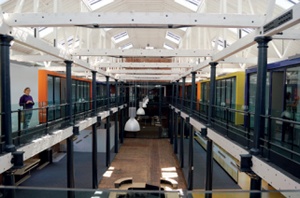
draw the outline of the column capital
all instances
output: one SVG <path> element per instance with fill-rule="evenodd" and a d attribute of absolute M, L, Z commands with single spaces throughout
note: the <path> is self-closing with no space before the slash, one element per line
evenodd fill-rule
<path fill-rule="evenodd" d="M 217 62 L 209 62 L 209 65 L 213 67 L 214 67 L 219 63 Z"/>
<path fill-rule="evenodd" d="M 68 60 L 63 61 L 68 65 L 71 66 L 71 65 L 73 62 L 74 61 Z"/>
<path fill-rule="evenodd" d="M 107 81 L 109 78 L 109 76 L 106 76 Z"/>
<path fill-rule="evenodd" d="M 15 38 L 11 37 L 13 36 L 7 35 L 0 34 L 0 45 L 5 46 L 10 46 L 10 42 Z"/>
<path fill-rule="evenodd" d="M 198 72 L 195 71 L 192 71 L 191 74 L 194 75 Z"/>
<path fill-rule="evenodd" d="M 261 45 L 266 44 L 273 39 L 271 38 L 273 37 L 267 36 L 257 36 L 258 37 L 255 37 L 254 41 L 255 41 L 259 44 L 263 44 Z"/>
<path fill-rule="evenodd" d="M 93 73 L 91 74 L 96 74 L 98 72 L 94 70 L 90 71 Z"/>
<path fill-rule="evenodd" d="M 186 79 L 186 76 L 183 76 L 182 79 Z"/>

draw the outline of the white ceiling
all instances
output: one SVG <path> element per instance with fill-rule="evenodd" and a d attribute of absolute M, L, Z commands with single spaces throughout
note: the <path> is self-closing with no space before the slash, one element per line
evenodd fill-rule
<path fill-rule="evenodd" d="M 208 62 L 218 61 L 217 74 L 241 71 L 257 63 L 257 46 L 253 39 L 260 35 L 269 35 L 275 37 L 269 44 L 268 57 L 270 62 L 286 59 L 299 53 L 299 15 L 300 11 L 299 4 L 293 5 L 293 19 L 285 23 L 266 34 L 262 33 L 262 27 L 268 22 L 283 14 L 286 10 L 277 4 L 275 0 L 202 0 L 197 11 L 193 11 L 177 3 L 173 0 L 154 0 L 150 1 L 132 0 L 116 0 L 105 6 L 93 11 L 89 10 L 82 0 L 10 0 L 2 3 L 2 22 L 0 28 L 0 34 L 11 34 L 15 39 L 12 49 L 11 60 L 31 62 L 35 65 L 51 70 L 59 71 L 64 70 L 64 60 L 74 60 L 76 75 L 90 77 L 90 70 L 97 70 L 100 76 L 107 75 L 125 81 L 162 81 L 169 82 L 188 75 L 191 71 L 198 71 L 198 79 L 209 76 Z M 113 42 L 111 37 L 123 32 L 127 32 L 129 38 L 119 43 Z M 180 37 L 180 41 L 178 44 L 166 39 L 167 32 Z M 49 27 L 42 31 L 35 34 L 33 32 L 40 27 Z M 125 45 L 130 43 L 134 46 L 130 49 L 122 50 Z M 163 47 L 164 43 L 175 49 L 169 50 Z M 183 26 L 189 27 L 185 30 L 174 28 Z M 61 45 L 69 39 L 69 45 Z M 243 37 L 239 38 L 238 33 L 239 29 Z M 106 30 L 102 27 L 109 27 L 112 29 Z M 51 29 L 47 35 L 42 34 Z M 224 50 L 224 39 L 227 45 Z M 171 62 L 164 63 L 166 59 Z M 129 62 L 124 62 L 130 57 Z M 249 34 L 245 30 L 251 30 Z M 281 36 L 276 33 L 283 33 Z M 104 2 L 108 0 L 100 0 Z"/>

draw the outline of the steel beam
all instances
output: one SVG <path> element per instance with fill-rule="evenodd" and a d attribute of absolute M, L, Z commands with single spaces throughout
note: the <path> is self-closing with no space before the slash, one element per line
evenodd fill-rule
<path fill-rule="evenodd" d="M 242 28 L 255 28 L 260 27 L 263 23 L 264 15 L 254 15 L 238 14 L 238 18 L 236 14 L 210 13 L 182 13 L 174 12 L 170 13 L 154 12 L 104 12 L 100 13 L 92 12 L 84 12 L 76 13 L 3 13 L 4 20 L 9 26 L 20 27 L 47 27 L 62 26 L 66 27 L 75 26 L 80 26 L 94 28 L 170 28 L 193 27 Z"/>

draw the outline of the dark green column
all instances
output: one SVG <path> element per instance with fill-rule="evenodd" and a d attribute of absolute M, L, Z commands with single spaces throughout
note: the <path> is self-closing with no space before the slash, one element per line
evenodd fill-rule
<path fill-rule="evenodd" d="M 110 115 L 111 113 L 110 108 L 110 89 L 109 76 L 106 76 L 106 90 L 107 104 L 107 108 L 106 108 L 109 114 L 106 118 L 106 166 L 109 167 L 110 163 Z"/>
<path fill-rule="evenodd" d="M 257 81 L 256 91 L 255 104 L 254 125 L 254 131 L 253 148 L 250 149 L 250 153 L 254 155 L 256 155 L 260 154 L 260 138 L 262 138 L 264 134 L 265 126 L 265 122 L 264 118 L 261 117 L 261 115 L 265 115 L 265 101 L 266 89 L 267 67 L 267 53 L 268 43 L 271 39 L 271 37 L 260 36 L 255 38 L 255 40 L 258 44 L 258 60 Z"/>
<path fill-rule="evenodd" d="M 1 130 L 4 136 L 5 144 L 5 148 L 3 149 L 7 152 L 12 152 L 16 150 L 14 143 L 13 145 L 12 136 L 12 130 L 11 109 L 11 96 L 10 75 L 10 43 L 13 39 L 13 37 L 8 35 L 4 35 L 0 34 L 0 48 L 1 52 L 0 53 L 1 81 L 1 86 L 0 84 L 1 90 L 1 114 L 2 112 L 1 119 Z"/>
<path fill-rule="evenodd" d="M 188 167 L 188 190 L 193 190 L 193 172 L 194 168 L 193 164 L 194 160 L 194 151 L 193 147 L 194 143 L 194 137 L 193 126 L 188 123 L 189 125 L 189 148 Z M 192 72 L 192 88 L 191 93 L 190 114 L 190 118 L 191 118 L 193 114 L 193 110 L 195 109 L 195 103 L 194 105 L 195 100 L 196 90 L 195 78 L 196 72 Z M 190 122 L 190 119 L 189 120 Z"/>
<path fill-rule="evenodd" d="M 210 90 L 209 101 L 208 118 L 208 126 L 212 125 L 211 124 L 212 113 L 213 111 L 213 107 L 215 104 L 215 87 L 216 71 L 216 65 L 219 63 L 215 62 L 211 62 L 209 63 L 211 67 L 210 76 Z"/>
<path fill-rule="evenodd" d="M 174 128 L 175 130 L 174 123 L 174 108 L 171 108 L 171 125 L 169 126 L 170 130 L 170 143 L 173 144 L 174 137 L 173 133 L 174 135 Z M 171 100 L 171 105 L 174 107 L 175 90 L 175 84 L 176 83 L 172 82 L 172 96 L 170 102 Z"/>
<path fill-rule="evenodd" d="M 120 101 L 123 106 L 123 109 L 121 110 L 120 123 L 120 143 L 123 143 L 124 141 L 124 115 L 125 117 L 124 113 L 125 109 L 124 104 L 124 95 L 125 97 L 124 88 L 124 84 L 125 83 L 121 82 L 120 92 L 119 96 L 120 94 Z"/>
<path fill-rule="evenodd" d="M 207 155 L 206 160 L 206 175 L 205 190 L 207 191 L 211 191 L 212 189 L 213 170 L 213 144 L 212 140 L 208 138 L 207 141 L 207 147 L 206 151 Z M 205 194 L 205 198 L 211 198 L 212 196 L 212 194 L 210 192 L 209 194 Z"/>
<path fill-rule="evenodd" d="M 175 120 L 174 127 L 175 125 L 174 134 L 174 153 L 177 154 L 178 152 L 178 127 L 179 129 L 178 124 L 178 115 L 180 112 L 176 113 L 175 114 Z M 177 80 L 176 83 L 176 90 L 175 101 L 176 99 L 175 104 L 175 108 L 178 108 L 178 103 L 179 87 L 179 80 Z M 174 110 L 175 112 L 175 109 Z"/>
<path fill-rule="evenodd" d="M 67 138 L 67 187 L 70 188 L 75 188 L 74 175 L 74 150 L 73 139 L 73 135 Z M 72 88 L 71 69 L 73 61 L 65 60 L 67 61 L 63 61 L 66 63 L 66 83 L 67 87 L 66 92 L 67 92 L 66 97 L 66 99 L 68 106 L 66 114 L 69 119 L 69 125 L 72 126 L 73 126 L 74 122 L 73 124 L 72 105 Z M 72 198 L 75 197 L 74 191 L 68 191 L 68 198 Z"/>
<path fill-rule="evenodd" d="M 118 82 L 119 81 L 115 80 L 115 94 L 116 102 L 118 109 L 115 114 L 115 129 L 114 133 L 115 131 L 114 147 L 114 152 L 117 153 L 118 153 L 118 143 L 119 139 L 118 132 L 118 118 L 119 104 L 118 89 Z"/>
<path fill-rule="evenodd" d="M 183 132 L 184 128 L 184 118 L 182 117 L 180 117 L 180 126 L 179 124 L 180 128 L 180 165 L 182 169 L 184 166 L 184 130 Z M 182 89 L 181 106 L 181 112 L 183 111 L 184 107 L 184 97 L 185 87 L 185 83 L 186 77 L 183 77 L 182 80 Z"/>
<path fill-rule="evenodd" d="M 98 171 L 97 151 L 97 123 L 93 124 L 92 127 L 92 187 L 93 189 L 97 189 L 98 187 Z M 96 71 L 92 71 L 92 98 L 93 114 L 95 117 L 97 113 L 96 110 L 96 98 L 97 94 L 96 83 Z M 98 116 L 97 118 L 97 122 L 98 122 Z M 101 120 L 100 118 L 100 122 L 101 124 Z"/>
<path fill-rule="evenodd" d="M 159 89 L 159 118 L 160 122 L 163 120 L 161 119 L 162 117 L 162 88 L 164 87 L 160 86 Z"/>

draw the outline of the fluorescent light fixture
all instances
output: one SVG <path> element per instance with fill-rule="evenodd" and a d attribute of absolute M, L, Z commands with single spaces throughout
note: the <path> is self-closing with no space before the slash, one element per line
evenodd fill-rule
<path fill-rule="evenodd" d="M 129 36 L 127 32 L 125 31 L 126 32 L 122 32 L 116 35 L 111 38 L 112 39 L 114 43 L 118 43 L 125 40 L 129 38 Z"/>
<path fill-rule="evenodd" d="M 126 49 L 129 49 L 133 47 L 133 44 L 132 43 L 128 43 L 124 45 L 120 48 L 124 50 Z"/>
<path fill-rule="evenodd" d="M 181 40 L 181 37 L 180 36 L 173 33 L 169 31 L 167 31 L 166 35 L 166 39 L 167 39 L 177 44 L 179 44 Z"/>
<path fill-rule="evenodd" d="M 163 47 L 169 50 L 173 50 L 174 48 L 169 45 L 165 43 L 164 43 Z"/>

